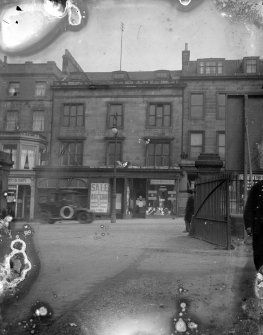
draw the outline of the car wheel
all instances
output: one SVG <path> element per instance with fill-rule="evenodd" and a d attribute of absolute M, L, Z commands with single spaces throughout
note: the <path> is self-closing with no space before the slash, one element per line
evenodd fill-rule
<path fill-rule="evenodd" d="M 87 223 L 91 223 L 93 220 L 92 215 L 89 213 L 84 211 L 79 213 L 78 212 L 77 218 L 79 222 L 79 223 L 83 224 Z"/>
<path fill-rule="evenodd" d="M 69 219 L 73 218 L 74 214 L 74 210 L 71 206 L 67 205 L 65 206 L 63 206 L 60 210 L 60 216 L 64 219 Z"/>

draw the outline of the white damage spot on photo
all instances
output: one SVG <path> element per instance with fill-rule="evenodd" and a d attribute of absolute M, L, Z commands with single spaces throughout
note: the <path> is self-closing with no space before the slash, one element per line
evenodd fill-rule
<path fill-rule="evenodd" d="M 31 270 L 32 266 L 27 256 L 26 251 L 26 243 L 17 236 L 16 235 L 16 239 L 12 241 L 10 246 L 12 250 L 10 254 L 6 255 L 4 261 L 0 266 L 0 296 L 4 295 L 8 290 L 12 290 L 16 288 L 18 284 L 25 280 L 27 273 Z"/>
<path fill-rule="evenodd" d="M 42 40 L 52 35 L 55 31 L 59 30 L 59 25 L 62 24 L 62 19 L 68 15 L 68 22 L 69 26 L 77 26 L 81 24 L 82 16 L 80 9 L 70 1 L 66 1 L 65 9 L 59 2 L 48 0 L 44 0 L 44 2 L 37 1 L 29 3 L 22 4 L 17 11 L 17 7 L 13 5 L 2 9 L 0 15 L 0 47 L 3 51 L 10 52 L 20 52 L 32 47 L 33 45 L 38 43 Z"/>

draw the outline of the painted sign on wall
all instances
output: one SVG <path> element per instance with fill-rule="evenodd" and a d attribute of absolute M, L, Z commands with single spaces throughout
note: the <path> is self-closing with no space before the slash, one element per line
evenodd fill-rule
<path fill-rule="evenodd" d="M 90 209 L 97 213 L 106 213 L 108 212 L 109 198 L 109 183 L 91 183 L 90 200 Z"/>

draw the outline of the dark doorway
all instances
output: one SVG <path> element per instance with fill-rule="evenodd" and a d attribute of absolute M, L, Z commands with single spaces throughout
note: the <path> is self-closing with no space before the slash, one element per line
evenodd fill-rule
<path fill-rule="evenodd" d="M 17 218 L 20 219 L 29 220 L 30 216 L 30 202 L 31 190 L 29 185 L 19 185 L 18 188 L 17 207 Z"/>
<path fill-rule="evenodd" d="M 133 182 L 133 217 L 136 217 L 145 218 L 146 212 L 146 179 L 134 179 Z"/>

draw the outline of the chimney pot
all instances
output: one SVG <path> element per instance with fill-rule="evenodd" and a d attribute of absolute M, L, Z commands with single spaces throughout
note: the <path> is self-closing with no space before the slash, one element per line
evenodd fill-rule
<path fill-rule="evenodd" d="M 4 63 L 7 64 L 7 56 L 5 54 L 4 59 Z"/>
<path fill-rule="evenodd" d="M 185 43 L 185 49 L 187 52 L 188 48 L 188 43 Z"/>

